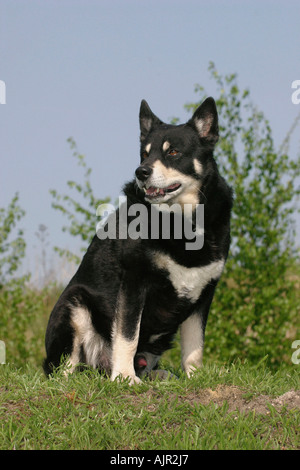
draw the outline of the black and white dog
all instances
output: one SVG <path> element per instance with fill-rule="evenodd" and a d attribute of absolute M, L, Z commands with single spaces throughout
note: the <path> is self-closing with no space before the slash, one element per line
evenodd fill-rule
<path fill-rule="evenodd" d="M 146 102 L 142 101 L 140 111 L 141 162 L 135 173 L 136 178 L 123 188 L 126 198 L 127 218 L 121 217 L 121 207 L 106 221 L 107 225 L 93 239 L 76 273 L 60 297 L 51 314 L 46 333 L 46 348 L 47 356 L 44 362 L 45 373 L 50 374 L 60 363 L 62 357 L 68 357 L 69 371 L 73 371 L 77 364 L 84 363 L 108 373 L 113 381 L 116 377 L 129 378 L 131 383 L 139 382 L 141 377 L 156 367 L 163 352 L 171 347 L 174 336 L 180 326 L 183 370 L 190 376 L 202 363 L 205 327 L 211 303 L 228 254 L 230 239 L 230 216 L 232 204 L 232 192 L 218 171 L 213 155 L 213 150 L 218 137 L 218 119 L 216 106 L 213 98 L 207 98 L 186 124 L 177 126 L 165 124 L 154 115 Z M 181 230 L 186 220 L 190 221 L 194 238 L 203 236 L 202 242 L 192 246 L 191 239 Z M 105 231 L 112 220 L 117 226 L 113 236 L 105 236 Z M 204 208 L 204 223 L 200 226 L 196 216 L 198 207 Z M 144 209 L 145 216 L 135 223 L 136 207 Z M 169 225 L 166 232 L 161 226 L 163 217 L 167 212 Z M 129 237 L 129 224 L 140 230 L 136 233 Z M 175 223 L 182 221 L 177 226 L 177 237 L 175 231 Z M 148 236 L 136 236 L 141 233 Z"/>

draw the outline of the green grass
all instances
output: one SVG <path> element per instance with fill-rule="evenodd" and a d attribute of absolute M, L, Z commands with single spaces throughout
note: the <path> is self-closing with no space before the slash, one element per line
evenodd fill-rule
<path fill-rule="evenodd" d="M 266 394 L 270 399 L 290 391 L 299 389 L 299 366 L 272 371 L 263 363 L 256 367 L 238 362 L 230 365 L 206 365 L 189 380 L 177 370 L 179 378 L 166 381 L 154 381 L 144 380 L 142 384 L 130 387 L 127 383 L 112 382 L 92 370 L 73 374 L 67 379 L 59 372 L 52 378 L 47 380 L 40 370 L 30 365 L 20 369 L 8 364 L 0 366 L 0 449 L 95 449 L 118 450 L 183 450 L 206 449 L 297 449 L 300 445 L 298 432 L 300 425 L 300 412 L 283 407 L 279 409 L 267 403 L 264 411 L 255 410 L 235 409 L 234 395 L 228 399 L 228 391 L 239 394 L 236 404 L 250 402 Z M 218 403 L 204 403 L 208 395 L 219 397 Z M 220 399 L 223 390 L 227 393 L 225 402 Z"/>
<path fill-rule="evenodd" d="M 292 340 L 299 338 L 291 318 L 290 324 L 288 348 L 270 354 L 261 347 L 258 361 L 253 359 L 220 364 L 220 360 L 226 361 L 228 357 L 227 344 L 216 343 L 215 337 L 224 340 L 224 325 L 214 324 L 214 317 L 209 321 L 204 360 L 209 361 L 190 381 L 176 368 L 180 362 L 180 350 L 178 337 L 171 350 L 164 354 L 162 367 L 170 370 L 179 376 L 179 380 L 161 381 L 145 381 L 139 386 L 130 387 L 127 383 L 113 383 L 93 370 L 74 374 L 67 379 L 58 372 L 50 381 L 44 377 L 40 365 L 44 356 L 44 335 L 50 312 L 59 294 L 59 288 L 51 287 L 38 291 L 32 291 L 21 286 L 10 291 L 2 291 L 0 298 L 0 339 L 5 340 L 7 365 L 0 365 L 0 449 L 68 449 L 149 450 L 230 449 L 299 449 L 299 409 L 293 410 L 267 404 L 270 400 L 292 390 L 300 390 L 299 379 L 300 365 L 292 364 Z M 248 346 L 245 339 L 245 345 L 235 352 L 235 357 L 248 353 Z M 269 334 L 272 339 L 282 337 Z"/>

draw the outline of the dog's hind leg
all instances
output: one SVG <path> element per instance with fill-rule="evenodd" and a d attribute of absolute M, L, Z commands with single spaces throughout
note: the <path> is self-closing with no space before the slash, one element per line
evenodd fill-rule
<path fill-rule="evenodd" d="M 67 378 L 68 375 L 73 373 L 76 367 L 80 362 L 80 352 L 81 344 L 79 336 L 75 334 L 73 340 L 73 344 L 72 351 L 68 359 L 64 368 L 64 374 Z"/>
<path fill-rule="evenodd" d="M 47 356 L 43 363 L 43 368 L 46 375 L 50 375 L 54 370 L 56 368 L 60 366 L 62 357 L 64 356 L 68 356 L 72 353 L 73 347 L 74 332 L 70 322 L 71 309 L 67 306 L 56 305 L 51 314 L 47 328 L 45 342 L 46 352 Z"/>
<path fill-rule="evenodd" d="M 87 307 L 79 305 L 72 307 L 71 322 L 74 331 L 72 351 L 68 362 L 69 368 L 67 372 L 72 373 L 77 365 L 80 363 L 84 363 L 94 368 L 98 368 L 107 372 L 110 370 L 111 353 L 109 345 L 104 339 L 96 330 L 92 322 L 91 314 Z"/>

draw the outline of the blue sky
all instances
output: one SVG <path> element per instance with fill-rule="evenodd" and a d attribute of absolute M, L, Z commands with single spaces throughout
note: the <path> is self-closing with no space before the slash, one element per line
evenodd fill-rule
<path fill-rule="evenodd" d="M 214 95 L 215 89 L 207 70 L 209 61 L 213 61 L 222 74 L 237 72 L 240 87 L 249 88 L 253 100 L 270 120 L 276 144 L 280 144 L 300 110 L 300 106 L 291 103 L 292 82 L 300 78 L 300 1 L 253 0 L 249 1 L 153 0 L 19 0 L 0 0 L 0 79 L 6 83 L 6 105 L 0 105 L 0 207 L 7 206 L 16 191 L 20 193 L 20 203 L 27 215 L 21 222 L 28 246 L 26 266 L 32 270 L 31 257 L 38 251 L 35 233 L 40 222 L 48 226 L 50 246 L 73 247 L 77 244 L 60 230 L 65 221 L 58 212 L 51 208 L 50 187 L 65 193 L 67 180 L 80 180 L 82 172 L 76 165 L 66 139 L 72 136 L 93 170 L 92 183 L 99 197 L 117 197 L 124 182 L 132 177 L 138 162 L 139 139 L 138 116 L 140 101 L 145 98 L 155 113 L 165 121 L 177 115 L 184 122 L 188 116 L 182 105 L 197 98 L 193 90 L 196 83 L 204 85 L 210 95 Z M 294 136 L 293 152 L 299 151 L 299 127 Z"/>

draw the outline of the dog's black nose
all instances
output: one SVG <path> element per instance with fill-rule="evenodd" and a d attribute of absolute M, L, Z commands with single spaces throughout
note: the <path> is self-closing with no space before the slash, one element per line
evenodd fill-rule
<path fill-rule="evenodd" d="M 135 172 L 137 178 L 141 181 L 146 181 L 149 176 L 150 176 L 152 172 L 152 168 L 151 167 L 142 165 L 138 167 Z"/>

